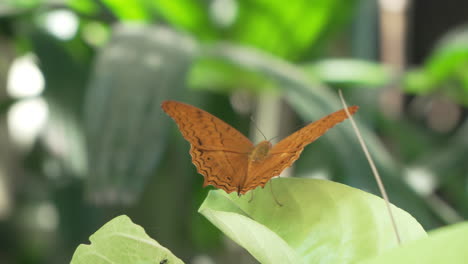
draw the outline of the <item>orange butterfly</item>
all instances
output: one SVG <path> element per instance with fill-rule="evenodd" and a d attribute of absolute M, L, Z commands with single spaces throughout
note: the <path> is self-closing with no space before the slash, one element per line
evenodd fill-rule
<path fill-rule="evenodd" d="M 267 140 L 260 142 L 255 147 L 250 140 L 238 131 L 218 118 L 194 106 L 174 101 L 163 101 L 162 106 L 163 110 L 175 120 L 183 136 L 191 145 L 190 153 L 192 157 L 192 161 L 196 167 L 198 172 L 204 176 L 204 187 L 210 185 L 225 190 L 228 194 L 235 191 L 240 195 L 254 189 L 259 186 L 263 187 L 273 177 L 280 175 L 282 171 L 293 164 L 299 157 L 305 146 L 314 141 L 332 127 L 348 118 L 344 109 L 340 110 L 306 126 L 282 140 L 274 146 Z M 352 115 L 358 110 L 358 106 L 350 106 L 348 110 Z"/>

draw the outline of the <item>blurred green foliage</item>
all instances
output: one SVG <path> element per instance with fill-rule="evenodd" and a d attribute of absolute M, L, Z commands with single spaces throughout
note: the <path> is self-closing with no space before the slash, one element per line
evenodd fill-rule
<path fill-rule="evenodd" d="M 422 67 L 409 71 L 405 77 L 405 91 L 420 95 L 425 95 L 435 93 L 440 93 L 460 104 L 467 105 L 468 93 L 468 33 L 466 27 L 461 27 L 449 32 L 441 39 L 429 58 L 427 59 Z"/>
<path fill-rule="evenodd" d="M 36 0 L 32 1 L 5 1 L 0 4 L 0 80 L 5 81 L 13 58 L 30 53 L 34 54 L 45 81 L 45 90 L 42 96 L 49 105 L 49 121 L 30 149 L 16 147 L 9 136 L 3 137 L 2 168 L 12 208 L 8 216 L 0 219 L 0 263 L 63 263 L 69 261 L 75 248 L 112 217 L 124 213 L 143 226 L 149 234 L 185 261 L 200 255 L 210 255 L 216 262 L 239 263 L 244 257 L 232 252 L 219 232 L 196 211 L 209 191 L 201 188 L 203 177 L 197 174 L 188 154 L 189 147 L 159 108 L 161 100 L 175 99 L 191 103 L 212 113 L 247 134 L 253 110 L 244 107 L 244 115 L 233 111 L 233 98 L 244 98 L 240 104 L 249 105 L 259 97 L 273 95 L 282 98 L 299 117 L 281 121 L 293 125 L 317 119 L 340 108 L 333 88 L 343 88 L 350 103 L 360 105 L 359 124 L 380 169 L 392 201 L 409 212 L 428 230 L 468 217 L 465 155 L 468 149 L 466 134 L 467 125 L 462 114 L 450 130 L 443 132 L 434 131 L 428 124 L 429 106 L 441 98 L 458 107 L 468 102 L 466 38 L 463 30 L 454 31 L 436 47 L 425 63 L 399 77 L 378 63 L 337 56 L 350 53 L 348 45 L 355 37 L 349 29 L 354 19 L 369 1 L 301 0 L 282 1 L 238 0 L 188 1 L 162 0 L 116 1 L 69 0 L 63 3 Z M 324 172 L 330 179 L 375 193 L 377 189 L 368 167 L 349 127 L 343 126 L 333 130 L 304 151 L 296 166 L 295 175 L 308 176 Z M 409 102 L 401 118 L 389 118 L 378 105 L 381 92 L 394 83 L 400 84 Z M 53 12 L 66 10 L 77 19 L 77 31 L 69 38 L 60 38 L 50 30 L 47 19 Z M 434 183 L 428 192 L 422 192 L 405 181 L 415 168 L 424 172 L 422 176 Z M 4 117 L 15 103 L 26 99 L 11 98 L 2 93 L 0 108 Z M 56 218 L 57 224 L 48 229 L 41 227 L 38 220 L 45 205 L 49 213 L 41 217 L 50 223 Z M 377 10 L 372 14 L 358 18 L 374 24 Z"/>

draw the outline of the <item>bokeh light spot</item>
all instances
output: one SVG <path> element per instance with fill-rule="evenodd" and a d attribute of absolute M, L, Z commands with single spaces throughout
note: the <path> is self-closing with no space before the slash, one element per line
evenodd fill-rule
<path fill-rule="evenodd" d="M 21 147 L 27 148 L 32 144 L 46 123 L 48 115 L 48 109 L 47 104 L 44 99 L 40 97 L 35 97 L 37 98 L 25 99 L 20 101 L 12 105 L 8 112 L 7 119 L 9 133 L 13 141 Z"/>
<path fill-rule="evenodd" d="M 78 28 L 78 18 L 74 13 L 67 10 L 55 10 L 48 13 L 45 18 L 45 27 L 48 32 L 58 38 L 63 40 L 67 40 L 71 39 L 76 35 Z"/>
<path fill-rule="evenodd" d="M 15 59 L 10 68 L 8 74 L 7 88 L 7 92 L 11 97 L 18 98 L 28 97 L 40 95 L 44 91 L 45 82 L 42 73 L 35 63 L 35 58 L 33 54 L 28 54 L 23 56 L 22 56 Z"/>

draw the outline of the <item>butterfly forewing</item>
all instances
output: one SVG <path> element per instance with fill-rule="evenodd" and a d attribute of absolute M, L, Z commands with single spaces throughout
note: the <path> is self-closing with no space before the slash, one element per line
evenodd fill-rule
<path fill-rule="evenodd" d="M 348 118 L 346 111 L 343 109 L 338 111 L 324 117 L 310 124 L 295 132 L 278 143 L 274 145 L 270 152 L 271 154 L 288 152 L 288 153 L 300 151 L 307 145 L 311 143 L 317 139 L 321 136 L 332 127 Z M 358 109 L 357 105 L 347 108 L 351 115 L 355 113 Z"/>
<path fill-rule="evenodd" d="M 221 120 L 210 114 L 198 108 L 185 104 L 173 101 L 166 101 L 161 105 L 164 111 L 175 120 L 183 136 L 191 145 L 190 153 L 192 157 L 192 161 L 195 165 L 199 173 L 205 176 L 204 186 L 211 185 L 224 190 L 228 193 L 239 190 L 240 186 L 246 177 L 246 173 L 248 162 L 248 153 L 253 149 L 253 145 L 244 135 Z"/>
<path fill-rule="evenodd" d="M 311 143 L 321 136 L 329 129 L 348 118 L 346 111 L 342 109 L 308 125 L 292 134 L 273 146 L 268 156 L 261 162 L 250 162 L 244 189 L 247 190 L 252 189 L 258 186 L 263 186 L 273 177 L 280 175 L 282 171 L 293 164 L 299 157 L 305 146 Z M 349 114 L 353 114 L 358 110 L 357 106 L 348 107 Z"/>
<path fill-rule="evenodd" d="M 163 110 L 174 119 L 185 139 L 190 142 L 191 145 L 206 150 L 219 150 L 242 153 L 248 153 L 253 149 L 253 145 L 248 138 L 234 128 L 218 118 L 196 107 L 175 101 L 165 101 L 162 105 Z"/>

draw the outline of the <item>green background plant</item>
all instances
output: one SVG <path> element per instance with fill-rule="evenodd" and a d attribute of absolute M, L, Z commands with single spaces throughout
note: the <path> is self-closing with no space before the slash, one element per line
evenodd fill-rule
<path fill-rule="evenodd" d="M 72 0 L 59 3 L 36 1 L 4 1 L 0 6 L 0 110 L 3 116 L 0 179 L 7 205 L 0 215 L 1 245 L 0 263 L 63 263 L 69 261 L 78 244 L 88 243 L 88 236 L 115 216 L 125 214 L 145 228 L 149 235 L 187 262 L 202 255 L 223 263 L 252 263 L 248 253 L 233 254 L 222 233 L 197 212 L 210 190 L 201 188 L 203 179 L 191 164 L 187 144 L 159 108 L 161 100 L 175 99 L 191 103 L 216 115 L 247 135 L 252 132 L 250 117 L 254 115 L 262 130 L 271 138 L 288 134 L 304 124 L 341 108 L 336 97 L 336 88 L 342 88 L 348 101 L 361 107 L 357 119 L 382 175 L 393 203 L 409 213 L 427 230 L 462 221 L 468 214 L 466 199 L 466 124 L 463 112 L 467 100 L 465 27 L 448 28 L 424 59 L 398 75 L 375 59 L 379 51 L 376 44 L 378 8 L 375 1 L 297 0 L 285 1 L 170 1 L 164 0 L 112 1 Z M 376 194 L 377 188 L 349 125 L 340 125 L 307 148 L 296 163 L 293 177 L 325 176 L 331 180 Z M 7 119 L 15 105 L 32 98 L 12 97 L 5 93 L 9 71 L 15 59 L 31 54 L 45 81 L 45 90 L 40 96 L 48 105 L 48 120 L 40 135 L 26 149 L 17 145 L 8 131 Z M 52 32 L 46 20 L 57 11 L 66 11 L 77 19 L 76 31 L 70 38 L 61 38 Z M 401 115 L 395 118 L 387 115 L 381 104 L 382 94 L 394 84 L 403 95 L 404 103 Z M 457 112 L 460 116 L 445 130 L 437 130 L 430 122 L 451 119 Z M 223 13 L 218 4 L 231 5 L 231 13 Z M 407 182 L 414 178 L 423 180 L 429 187 Z M 270 132 L 266 127 L 275 125 L 279 130 Z"/>

